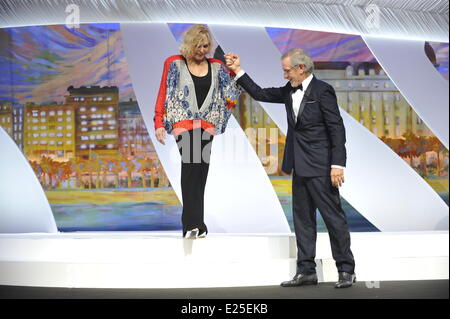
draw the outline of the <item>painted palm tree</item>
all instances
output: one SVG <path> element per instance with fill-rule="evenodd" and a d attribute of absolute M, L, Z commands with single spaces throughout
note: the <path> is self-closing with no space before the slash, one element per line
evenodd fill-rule
<path fill-rule="evenodd" d="M 99 160 L 100 168 L 99 172 L 101 175 L 100 184 L 100 188 L 105 188 L 106 184 L 106 177 L 108 173 L 110 162 L 106 160 Z"/>
<path fill-rule="evenodd" d="M 436 136 L 429 137 L 430 150 L 436 152 L 437 157 L 436 164 L 436 176 L 441 176 L 442 172 L 442 168 L 441 164 L 447 151 L 443 144 L 440 141 Z"/>
<path fill-rule="evenodd" d="M 40 166 L 44 175 L 44 188 L 48 189 L 52 187 L 53 183 L 53 175 L 56 173 L 54 168 L 56 164 L 56 163 L 53 159 L 47 156 L 43 156 L 41 157 Z M 45 174 L 48 178 L 48 184 L 45 178 Z"/>
<path fill-rule="evenodd" d="M 82 186 L 82 175 L 83 171 L 82 166 L 83 161 L 81 159 L 77 158 L 71 158 L 69 161 L 72 171 L 75 172 L 76 180 L 76 186 L 77 188 L 81 188 Z"/>
<path fill-rule="evenodd" d="M 95 189 L 99 189 L 100 187 L 100 179 L 101 165 L 99 157 L 96 153 L 92 153 L 91 156 L 90 162 L 91 172 L 91 177 L 94 173 L 96 174 L 95 185 Z"/>
<path fill-rule="evenodd" d="M 45 177 L 39 163 L 36 161 L 31 161 L 29 162 L 39 181 L 42 187 L 45 187 Z"/>
<path fill-rule="evenodd" d="M 409 159 L 411 167 L 412 165 L 413 167 L 413 158 L 417 158 L 419 155 L 418 151 L 419 149 L 418 137 L 413 133 L 410 131 L 408 131 L 403 134 L 403 136 L 405 139 L 406 149 L 405 154 Z"/>
<path fill-rule="evenodd" d="M 128 188 L 132 188 L 132 173 L 136 166 L 133 160 L 131 159 L 127 159 L 125 163 L 125 166 L 127 174 L 127 186 Z"/>
<path fill-rule="evenodd" d="M 57 183 L 57 187 L 60 188 L 62 182 L 68 180 L 71 176 L 73 174 L 72 165 L 69 161 L 65 162 L 59 162 L 57 166 L 58 166 L 58 172 L 57 177 L 58 175 Z"/>
<path fill-rule="evenodd" d="M 110 166 L 109 170 L 114 174 L 115 180 L 115 187 L 118 188 L 120 187 L 119 182 L 119 174 L 122 172 L 123 168 L 120 160 L 115 159 L 115 160 L 110 161 Z"/>
<path fill-rule="evenodd" d="M 147 188 L 146 181 L 146 173 L 152 172 L 151 171 L 152 167 L 152 165 L 149 159 L 147 159 L 142 156 L 141 156 L 137 158 L 136 161 L 139 165 L 139 167 L 138 171 L 141 175 L 142 182 L 142 186 L 143 188 Z M 152 174 L 150 174 L 150 183 L 149 187 L 152 187 Z"/>

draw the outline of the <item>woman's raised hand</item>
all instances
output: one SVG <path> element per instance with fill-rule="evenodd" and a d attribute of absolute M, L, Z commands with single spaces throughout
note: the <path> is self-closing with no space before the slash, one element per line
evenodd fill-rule
<path fill-rule="evenodd" d="M 232 70 L 233 72 L 238 73 L 240 70 L 240 57 L 236 54 L 232 52 L 231 52 L 224 55 L 226 64 L 228 68 Z"/>

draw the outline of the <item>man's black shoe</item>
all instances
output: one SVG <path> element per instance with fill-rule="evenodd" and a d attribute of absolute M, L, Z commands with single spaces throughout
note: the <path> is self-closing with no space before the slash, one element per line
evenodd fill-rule
<path fill-rule="evenodd" d="M 335 284 L 335 288 L 347 288 L 352 286 L 356 281 L 356 275 L 345 272 L 339 272 L 339 281 Z"/>
<path fill-rule="evenodd" d="M 292 280 L 282 282 L 281 285 L 283 287 L 292 287 L 308 285 L 317 285 L 318 281 L 317 274 L 306 275 L 302 274 L 296 274 Z"/>

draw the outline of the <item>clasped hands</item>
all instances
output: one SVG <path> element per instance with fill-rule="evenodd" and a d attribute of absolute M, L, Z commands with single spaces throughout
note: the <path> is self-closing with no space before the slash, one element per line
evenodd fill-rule
<path fill-rule="evenodd" d="M 224 55 L 226 66 L 236 74 L 241 70 L 240 63 L 240 57 L 236 54 L 232 52 L 231 52 Z"/>

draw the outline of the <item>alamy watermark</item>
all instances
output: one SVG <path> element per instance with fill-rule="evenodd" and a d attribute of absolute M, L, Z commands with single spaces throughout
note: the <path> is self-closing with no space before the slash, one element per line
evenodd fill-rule
<path fill-rule="evenodd" d="M 229 128 L 226 132 L 226 138 L 222 138 L 222 135 L 215 136 L 211 142 L 211 135 L 205 131 L 200 135 L 200 130 L 193 130 L 191 138 L 185 138 L 190 135 L 181 133 L 182 137 L 174 147 L 170 151 L 172 161 L 177 162 L 179 158 L 179 147 L 181 150 L 183 163 L 197 163 L 204 162 L 209 163 L 213 143 L 215 151 L 222 154 L 222 163 L 254 163 L 255 159 L 255 155 L 262 163 L 267 173 L 272 174 L 277 172 L 279 160 L 279 140 L 280 136 L 278 128 L 247 128 L 242 135 L 242 128 Z"/>
<path fill-rule="evenodd" d="M 365 11 L 367 15 L 365 21 L 365 26 L 369 29 L 379 29 L 380 27 L 380 20 L 381 12 L 379 7 L 375 4 L 371 4 L 365 7 Z"/>
<path fill-rule="evenodd" d="M 80 27 L 80 9 L 78 5 L 74 4 L 70 4 L 66 6 L 65 11 L 67 15 L 65 20 L 65 24 L 67 28 L 71 28 L 71 29 Z"/>
<path fill-rule="evenodd" d="M 376 289 L 380 288 L 380 281 L 366 281 L 365 284 L 367 288 L 372 289 Z"/>

